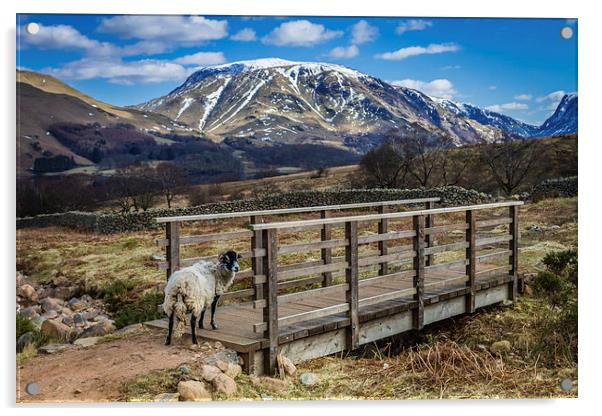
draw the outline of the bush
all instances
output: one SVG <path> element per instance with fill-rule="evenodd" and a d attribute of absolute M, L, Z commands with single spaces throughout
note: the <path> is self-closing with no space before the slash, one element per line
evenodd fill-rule
<path fill-rule="evenodd" d="M 139 323 L 162 318 L 164 314 L 157 307 L 163 303 L 164 297 L 162 293 L 157 291 L 152 291 L 144 294 L 133 301 L 124 303 L 113 317 L 117 328 L 121 328 L 132 324 Z"/>
<path fill-rule="evenodd" d="M 18 340 L 24 333 L 31 332 L 35 332 L 36 328 L 35 327 L 29 319 L 25 318 L 19 314 L 17 312 L 16 319 L 16 339 Z"/>

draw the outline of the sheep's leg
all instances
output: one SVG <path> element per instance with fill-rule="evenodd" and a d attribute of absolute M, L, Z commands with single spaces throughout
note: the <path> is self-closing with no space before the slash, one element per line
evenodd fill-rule
<path fill-rule="evenodd" d="M 194 344 L 198 344 L 197 338 L 196 335 L 196 317 L 193 313 L 191 316 L 191 324 L 192 342 Z"/>
<path fill-rule="evenodd" d="M 219 329 L 215 321 L 215 314 L 218 301 L 220 297 L 219 295 L 216 295 L 213 300 L 212 304 L 211 305 L 211 326 L 213 330 Z"/>
<path fill-rule="evenodd" d="M 174 321 L 174 313 L 172 312 L 169 317 L 168 329 L 168 333 L 165 341 L 165 345 L 170 345 L 171 343 L 172 334 Z"/>
<path fill-rule="evenodd" d="M 200 329 L 204 329 L 204 321 L 205 309 L 204 307 L 201 311 L 199 322 L 199 325 L 198 325 Z"/>

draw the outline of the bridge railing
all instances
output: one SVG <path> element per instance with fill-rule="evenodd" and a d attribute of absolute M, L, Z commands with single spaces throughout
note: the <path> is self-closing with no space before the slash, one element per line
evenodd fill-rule
<path fill-rule="evenodd" d="M 262 334 L 270 345 L 265 349 L 264 362 L 266 373 L 273 374 L 281 332 L 284 327 L 336 315 L 346 314 L 346 344 L 349 351 L 359 346 L 359 308 L 405 297 L 413 300 L 413 323 L 416 330 L 424 326 L 424 294 L 426 290 L 453 284 L 465 284 L 466 311 L 474 313 L 477 278 L 503 275 L 509 280 L 512 300 L 516 297 L 518 246 L 518 208 L 523 202 L 512 201 L 488 204 L 353 216 L 267 223 L 256 223 L 248 225 L 259 244 L 256 249 L 261 258 L 260 271 L 255 276 L 259 296 L 255 296 L 254 307 L 263 309 L 263 320 L 254 325 L 254 331 Z M 329 261 L 301 263 L 292 268 L 280 264 L 279 257 L 296 253 L 326 249 L 344 250 L 344 257 L 329 257 Z M 282 293 L 292 282 L 309 281 L 307 277 L 325 273 L 345 275 L 343 281 L 317 288 L 311 288 L 291 293 Z M 281 245 L 279 239 L 289 233 L 298 234 L 317 227 L 324 230 L 327 226 L 329 231 L 318 241 Z M 391 280 L 412 279 L 407 288 L 393 289 L 377 295 L 360 297 L 360 291 L 371 284 Z M 306 304 L 318 305 L 318 298 L 326 294 L 331 301 L 325 306 L 316 306 L 310 310 L 281 312 L 291 303 L 301 301 Z M 461 276 L 425 283 L 425 274 L 448 270 L 459 267 Z M 505 264 L 477 272 L 477 263 L 487 263 L 499 258 L 507 260 Z M 459 251 L 461 255 L 435 263 L 434 255 Z M 378 222 L 378 233 L 359 233 L 358 228 Z M 378 275 L 365 278 L 359 276 L 365 268 L 378 266 Z M 491 213 L 506 208 L 508 213 L 490 217 L 477 219 L 477 212 Z M 389 222 L 406 220 L 404 225 L 393 230 L 388 230 Z M 343 228 L 344 232 L 337 238 L 331 238 L 332 227 Z M 439 215 L 448 217 L 441 226 L 434 225 L 434 218 Z M 448 242 L 444 237 L 450 234 L 461 237 L 462 241 Z M 479 232 L 493 229 L 498 229 L 495 234 L 480 235 Z M 395 240 L 412 243 L 393 246 L 388 245 Z M 436 234 L 444 244 L 434 245 Z M 390 266 L 395 263 L 405 265 L 394 270 Z M 378 243 L 378 251 L 370 250 L 370 246 Z M 462 215 L 462 220 L 451 218 L 455 216 Z"/>
<path fill-rule="evenodd" d="M 182 253 L 184 247 L 207 243 L 213 244 L 226 241 L 231 241 L 249 248 L 241 252 L 243 258 L 251 258 L 251 266 L 236 275 L 237 288 L 223 295 L 222 299 L 236 300 L 245 299 L 259 300 L 264 297 L 263 282 L 265 281 L 264 264 L 265 251 L 262 232 L 243 228 L 225 232 L 182 235 L 182 225 L 186 223 L 220 221 L 225 227 L 235 219 L 247 220 L 244 226 L 258 224 L 275 217 L 289 216 L 295 214 L 306 214 L 319 217 L 323 219 L 331 218 L 335 212 L 347 210 L 377 210 L 381 214 L 408 206 L 422 205 L 427 209 L 432 209 L 440 199 L 438 197 L 423 198 L 307 207 L 249 211 L 227 213 L 164 217 L 155 218 L 158 223 L 164 223 L 166 232 L 165 238 L 156 240 L 157 245 L 165 249 L 166 260 L 158 262 L 157 267 L 166 271 L 167 278 L 177 270 L 201 260 L 215 260 L 215 255 L 183 258 Z M 328 224 L 313 226 L 314 230 L 320 230 L 321 235 L 320 250 L 320 260 L 314 261 L 313 266 L 323 265 L 323 271 L 320 276 L 288 282 L 280 287 L 285 290 L 318 282 L 325 287 L 332 285 L 333 274 L 329 269 L 333 259 L 332 250 L 337 244 L 331 241 L 332 227 Z M 386 233 L 388 220 L 384 219 L 379 224 L 379 230 Z M 290 274 L 294 274 L 297 265 L 291 264 L 284 267 Z M 384 240 L 378 248 L 383 254 L 388 249 Z M 288 247 L 289 252 L 298 249 L 294 247 Z M 384 263 L 382 273 L 386 273 L 386 263 Z M 250 284 L 243 285 L 246 280 Z"/>

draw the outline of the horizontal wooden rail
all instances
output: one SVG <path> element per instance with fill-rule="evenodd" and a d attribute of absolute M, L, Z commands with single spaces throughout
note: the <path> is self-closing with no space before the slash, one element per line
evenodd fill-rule
<path fill-rule="evenodd" d="M 284 326 L 314 319 L 317 319 L 349 311 L 349 303 L 342 303 L 340 304 L 334 305 L 319 309 L 287 316 L 278 319 L 278 324 L 279 328 Z M 265 323 L 258 323 L 253 325 L 254 332 L 260 333 L 266 330 L 267 324 Z"/>
<path fill-rule="evenodd" d="M 416 252 L 412 250 L 402 252 L 389 254 L 382 256 L 378 256 L 363 258 L 358 259 L 358 265 L 359 267 L 372 265 L 381 263 L 386 262 L 392 262 L 398 260 L 410 259 L 416 256 Z"/>
<path fill-rule="evenodd" d="M 416 235 L 415 231 L 411 230 L 405 231 L 393 231 L 385 233 L 379 234 L 375 234 L 364 236 L 358 237 L 358 244 L 367 244 L 377 242 L 394 240 L 398 239 L 411 238 Z"/>
<path fill-rule="evenodd" d="M 461 259 L 463 260 L 459 260 L 446 263 L 433 265 L 425 267 L 425 270 L 430 271 L 451 269 L 458 266 L 464 266 L 468 264 L 468 260 L 466 259 Z"/>
<path fill-rule="evenodd" d="M 342 204 L 334 205 L 318 206 L 265 210 L 236 212 L 212 214 L 204 214 L 183 216 L 163 217 L 158 217 L 154 220 L 159 223 L 178 222 L 207 220 L 224 219 L 241 218 L 255 216 L 261 216 L 278 215 L 309 212 L 328 210 L 337 210 L 367 208 L 382 206 L 404 205 L 425 203 L 430 201 L 435 202 L 441 201 L 437 196 L 431 198 L 421 198 L 400 200 L 380 201 L 361 203 Z"/>
<path fill-rule="evenodd" d="M 495 244 L 503 242 L 508 242 L 512 240 L 514 238 L 510 235 L 504 235 L 500 236 L 483 238 L 478 238 L 476 241 L 476 245 L 477 247 L 485 245 Z"/>
<path fill-rule="evenodd" d="M 248 230 L 243 230 L 241 231 L 237 231 L 221 233 L 210 234 L 189 236 L 183 236 L 179 238 L 179 245 L 189 245 L 207 242 L 251 238 L 254 233 Z M 168 239 L 157 239 L 156 244 L 160 247 L 166 247 L 170 244 Z"/>
<path fill-rule="evenodd" d="M 284 280 L 296 277 L 314 274 L 326 272 L 330 272 L 346 268 L 348 266 L 347 262 L 338 262 L 329 264 L 296 269 L 280 272 L 278 272 L 278 276 L 279 280 Z"/>
<path fill-rule="evenodd" d="M 303 252 L 318 250 L 325 248 L 333 248 L 342 247 L 346 246 L 349 242 L 345 239 L 335 239 L 337 240 L 314 241 L 314 242 L 299 244 L 285 245 L 278 248 L 278 254 L 296 253 Z"/>
<path fill-rule="evenodd" d="M 498 251 L 477 256 L 476 257 L 476 261 L 479 262 L 483 262 L 502 257 L 507 257 L 511 255 L 512 254 L 511 250 L 501 250 L 503 251 Z"/>
<path fill-rule="evenodd" d="M 486 220 L 476 221 L 476 226 L 477 228 L 481 228 L 495 226 L 507 224 L 509 224 L 512 222 L 511 218 L 507 217 L 503 217 L 501 218 L 497 218 Z"/>
<path fill-rule="evenodd" d="M 457 243 L 453 243 L 425 248 L 424 251 L 425 255 L 457 250 L 462 249 L 468 247 L 468 243 L 464 242 L 459 242 Z"/>
<path fill-rule="evenodd" d="M 391 213 L 362 215 L 347 217 L 340 217 L 294 221 L 277 222 L 269 223 L 252 224 L 248 227 L 253 230 L 278 229 L 285 229 L 293 227 L 299 228 L 327 224 L 339 224 L 353 221 L 362 222 L 372 221 L 384 219 L 393 219 L 408 218 L 420 215 L 430 215 L 460 212 L 464 212 L 468 210 L 481 210 L 523 205 L 523 201 L 509 201 L 495 203 L 466 206 L 451 207 L 399 212 Z"/>
<path fill-rule="evenodd" d="M 432 227 L 428 228 L 425 228 L 425 235 L 429 235 L 442 233 L 450 231 L 456 231 L 454 230 L 462 231 L 466 230 L 469 226 L 465 223 L 455 223 L 457 224 L 452 224 Z"/>

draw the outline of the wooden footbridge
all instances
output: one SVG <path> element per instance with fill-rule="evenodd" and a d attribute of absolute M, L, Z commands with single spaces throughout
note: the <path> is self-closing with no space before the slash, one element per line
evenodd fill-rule
<path fill-rule="evenodd" d="M 273 374 L 277 355 L 282 354 L 297 362 L 359 347 L 377 340 L 411 330 L 419 330 L 425 325 L 517 297 L 518 207 L 522 202 L 504 202 L 479 205 L 440 208 L 434 207 L 439 198 L 418 199 L 233 213 L 157 218 L 166 225 L 166 238 L 156 242 L 166 250 L 166 261 L 159 264 L 170 275 L 173 271 L 202 259 L 216 259 L 216 255 L 182 258 L 181 251 L 186 246 L 194 252 L 208 253 L 214 245 L 225 244 L 240 251 L 243 243 L 247 247 L 241 255 L 250 259 L 250 267 L 238 273 L 232 290 L 224 295 L 217 313 L 218 330 L 200 330 L 197 334 L 204 338 L 218 341 L 242 354 L 245 372 Z M 182 236 L 182 227 L 190 222 L 217 223 L 223 232 Z M 151 322 L 153 326 L 167 328 L 165 319 Z M 238 228 L 227 227 L 238 219 Z"/>

